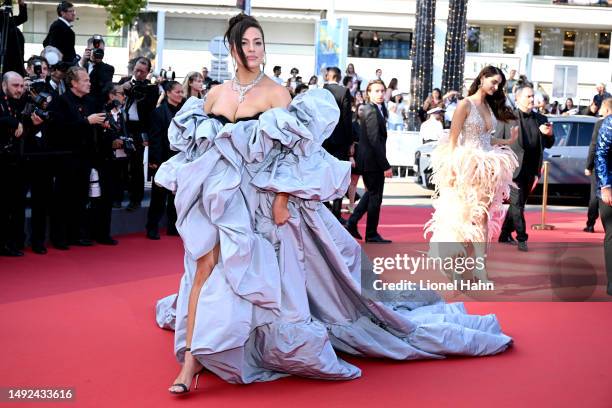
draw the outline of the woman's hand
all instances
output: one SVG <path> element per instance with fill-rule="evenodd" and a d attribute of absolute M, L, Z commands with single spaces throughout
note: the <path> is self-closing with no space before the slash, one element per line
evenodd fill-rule
<path fill-rule="evenodd" d="M 283 225 L 290 219 L 290 214 L 287 206 L 288 200 L 288 193 L 278 193 L 275 198 L 272 205 L 272 214 L 275 225 Z"/>
<path fill-rule="evenodd" d="M 518 138 L 519 134 L 519 129 L 517 125 L 511 127 L 511 136 L 507 144 L 510 145 L 516 142 Z"/>

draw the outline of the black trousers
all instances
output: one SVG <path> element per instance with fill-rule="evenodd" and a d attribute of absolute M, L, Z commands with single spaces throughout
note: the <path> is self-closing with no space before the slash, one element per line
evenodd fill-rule
<path fill-rule="evenodd" d="M 144 155 L 144 146 L 141 144 L 136 144 L 136 150 L 129 156 L 128 183 L 129 201 L 138 204 L 142 202 L 144 195 L 144 169 L 143 165 Z"/>
<path fill-rule="evenodd" d="M 367 190 L 361 198 L 357 206 L 348 221 L 348 225 L 356 225 L 367 211 L 366 233 L 365 234 L 366 239 L 376 237 L 378 233 L 377 229 L 379 222 L 381 205 L 382 201 L 385 181 L 384 172 L 364 172 L 362 175 L 364 184 Z"/>
<path fill-rule="evenodd" d="M 149 230 L 157 231 L 159 227 L 159 223 L 165 211 L 167 217 L 167 222 L 168 230 L 171 231 L 175 230 L 175 225 L 177 218 L 176 209 L 174 203 L 174 194 L 170 191 L 153 183 L 152 182 L 151 199 L 147 217 L 146 229 Z"/>
<path fill-rule="evenodd" d="M 526 224 L 524 214 L 524 208 L 531 191 L 531 188 L 535 179 L 535 175 L 531 175 L 518 178 L 519 179 L 514 180 L 518 187 L 518 189 L 513 187 L 511 188 L 510 195 L 510 205 L 501 230 L 501 237 L 509 237 L 513 231 L 516 231 L 516 239 L 521 242 L 527 241 L 528 237 L 526 230 Z"/>
<path fill-rule="evenodd" d="M 110 238 L 110 234 L 114 185 L 112 162 L 111 160 L 105 160 L 97 165 L 96 170 L 98 171 L 101 194 L 100 197 L 90 199 L 89 222 L 91 235 L 94 240 L 104 240 Z"/>
<path fill-rule="evenodd" d="M 608 293 L 612 295 L 612 224 L 612 207 L 599 200 L 599 210 L 601 218 L 605 233 L 604 242 L 604 256 L 607 276 L 608 282 Z"/>
<path fill-rule="evenodd" d="M 330 145 L 324 147 L 330 154 L 339 160 L 345 161 L 349 161 L 349 156 L 348 152 L 350 147 Z M 326 207 L 328 207 L 332 213 L 336 218 L 341 219 L 342 198 L 337 199 L 329 203 L 325 203 Z"/>
<path fill-rule="evenodd" d="M 112 190 L 111 193 L 112 201 L 115 202 L 121 203 L 124 197 L 124 193 L 127 189 L 129 177 L 129 159 L 127 158 L 123 158 L 112 160 L 111 165 Z"/>
<path fill-rule="evenodd" d="M 63 159 L 58 163 L 54 186 L 51 222 L 51 240 L 54 245 L 65 245 L 78 239 L 89 238 L 89 233 L 87 223 L 87 206 L 89 199 L 89 184 L 91 165 L 77 157 Z"/>
<path fill-rule="evenodd" d="M 56 162 L 54 157 L 39 157 L 26 162 L 26 173 L 28 178 L 27 183 L 30 191 L 31 225 L 31 244 L 33 247 L 38 246 L 43 246 L 46 240 L 47 222 L 47 218 L 51 213 L 52 206 L 53 188 L 55 168 L 54 167 Z"/>
<path fill-rule="evenodd" d="M 596 177 L 594 173 L 590 176 L 591 185 L 590 192 L 590 198 L 588 208 L 586 225 L 589 227 L 593 227 L 596 222 L 598 217 L 599 203 L 599 199 L 596 194 L 598 189 Z"/>
<path fill-rule="evenodd" d="M 26 187 L 24 171 L 24 167 L 22 163 L 4 163 L 0 162 L 0 184 L 2 191 L 2 198 L 0 198 L 0 248 L 7 246 L 12 249 L 18 249 L 23 248 L 25 239 L 25 223 Z M 6 160 L 3 156 L 0 160 Z"/>

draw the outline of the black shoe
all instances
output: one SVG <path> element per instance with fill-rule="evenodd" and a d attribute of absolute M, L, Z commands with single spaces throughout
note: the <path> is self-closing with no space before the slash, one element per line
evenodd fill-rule
<path fill-rule="evenodd" d="M 518 241 L 518 250 L 524 252 L 528 252 L 528 248 L 527 243 L 526 241 Z"/>
<path fill-rule="evenodd" d="M 147 230 L 146 235 L 147 238 L 153 240 L 159 240 L 160 238 L 159 232 L 156 230 Z"/>
<path fill-rule="evenodd" d="M 345 227 L 351 236 L 359 240 L 362 240 L 363 238 L 360 234 L 358 230 L 356 225 L 352 224 L 349 221 L 345 226 Z"/>
<path fill-rule="evenodd" d="M 94 245 L 94 242 L 88 239 L 78 239 L 73 241 L 72 242 L 71 240 L 70 245 L 86 247 L 89 247 Z"/>
<path fill-rule="evenodd" d="M 169 236 L 179 236 L 179 234 L 176 228 L 174 227 L 168 227 L 167 230 L 166 234 Z"/>
<path fill-rule="evenodd" d="M 140 202 L 130 202 L 126 208 L 127 211 L 134 211 L 142 206 Z"/>
<path fill-rule="evenodd" d="M 63 243 L 53 243 L 52 245 L 55 249 L 62 250 L 62 251 L 69 250 L 69 246 L 67 244 Z"/>
<path fill-rule="evenodd" d="M 97 239 L 96 242 L 102 245 L 105 245 L 114 246 L 118 244 L 118 241 L 110 237 L 104 237 L 106 238 Z"/>
<path fill-rule="evenodd" d="M 47 254 L 47 248 L 43 245 L 33 245 L 32 248 L 32 250 L 34 253 L 42 255 Z"/>
<path fill-rule="evenodd" d="M 586 226 L 583 230 L 584 232 L 593 233 L 595 232 L 594 227 L 595 226 Z"/>
<path fill-rule="evenodd" d="M 498 242 L 501 243 L 512 245 L 517 245 L 517 241 L 511 236 L 506 236 L 500 235 Z"/>
<path fill-rule="evenodd" d="M 24 253 L 17 249 L 6 246 L 0 249 L 0 256 L 15 257 L 19 257 L 24 256 Z"/>
<path fill-rule="evenodd" d="M 375 235 L 377 236 L 369 237 L 371 238 L 366 237 L 366 243 L 371 243 L 388 244 L 393 242 L 390 240 L 385 239 L 379 235 Z"/>

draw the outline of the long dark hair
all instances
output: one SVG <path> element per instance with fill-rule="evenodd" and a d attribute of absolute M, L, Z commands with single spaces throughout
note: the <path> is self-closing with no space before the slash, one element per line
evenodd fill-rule
<path fill-rule="evenodd" d="M 265 42 L 263 30 L 258 21 L 254 17 L 241 13 L 229 19 L 229 25 L 224 37 L 225 42 L 228 44 L 229 48 L 234 47 L 240 61 L 244 67 L 250 71 L 245 53 L 242 47 L 242 39 L 246 30 L 249 28 L 253 27 L 259 30 L 264 44 L 264 52 L 265 50 Z"/>
<path fill-rule="evenodd" d="M 516 119 L 510 107 L 506 106 L 506 96 L 504 92 L 506 84 L 506 79 L 502 70 L 496 67 L 490 65 L 483 68 L 480 72 L 477 77 L 471 85 L 468 92 L 468 97 L 476 93 L 480 87 L 482 82 L 482 78 L 488 78 L 496 75 L 500 75 L 501 81 L 493 95 L 486 95 L 485 99 L 491 108 L 496 118 L 497 119 L 506 122 L 509 120 Z"/>

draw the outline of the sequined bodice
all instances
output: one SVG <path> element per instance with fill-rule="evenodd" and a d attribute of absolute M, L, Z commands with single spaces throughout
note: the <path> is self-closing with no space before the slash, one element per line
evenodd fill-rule
<path fill-rule="evenodd" d="M 495 130 L 497 123 L 496 119 L 487 102 L 485 103 L 491 118 L 491 129 L 487 132 L 487 126 L 482 116 L 479 112 L 477 108 L 471 100 L 467 98 L 470 104 L 470 111 L 465 120 L 459 139 L 459 144 L 487 150 L 491 149 L 491 133 Z"/>

